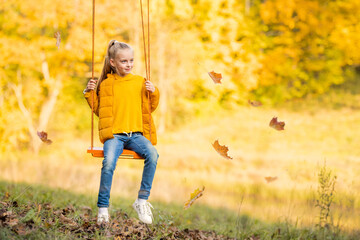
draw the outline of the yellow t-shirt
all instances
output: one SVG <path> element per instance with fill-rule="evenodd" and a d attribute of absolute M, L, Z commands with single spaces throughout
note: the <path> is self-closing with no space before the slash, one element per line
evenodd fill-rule
<path fill-rule="evenodd" d="M 131 74 L 129 74 L 123 77 L 116 75 L 113 88 L 114 93 L 113 112 L 114 119 L 113 120 L 113 132 L 114 134 L 118 133 L 141 132 L 143 131 L 142 114 L 142 104 L 141 93 L 144 82 L 144 78 L 143 77 Z"/>

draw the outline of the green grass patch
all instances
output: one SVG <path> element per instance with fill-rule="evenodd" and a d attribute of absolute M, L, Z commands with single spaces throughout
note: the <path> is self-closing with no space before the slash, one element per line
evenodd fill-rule
<path fill-rule="evenodd" d="M 76 239 L 80 238 L 87 239 L 135 239 L 350 239 L 359 239 L 360 232 L 345 233 L 335 228 L 297 228 L 297 226 L 285 222 L 281 223 L 266 223 L 246 215 L 224 209 L 217 209 L 196 203 L 189 210 L 183 210 L 183 206 L 158 202 L 152 202 L 155 208 L 154 213 L 154 224 L 146 225 L 139 222 L 136 218 L 136 213 L 131 207 L 132 200 L 117 197 L 112 200 L 113 204 L 110 209 L 111 221 L 109 225 L 100 227 L 96 225 L 96 218 L 97 208 L 93 197 L 81 194 L 77 194 L 58 189 L 51 189 L 43 186 L 12 183 L 1 181 L 0 186 L 0 239 Z"/>

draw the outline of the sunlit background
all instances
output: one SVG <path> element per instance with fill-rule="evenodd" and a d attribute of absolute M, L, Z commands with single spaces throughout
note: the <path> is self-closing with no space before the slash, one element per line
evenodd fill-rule
<path fill-rule="evenodd" d="M 158 132 L 157 148 L 160 156 L 150 201 L 183 204 L 195 189 L 205 187 L 204 195 L 196 203 L 218 208 L 222 207 L 269 222 L 278 221 L 295 222 L 301 226 L 310 226 L 318 223 L 319 211 L 317 205 L 320 170 L 325 167 L 336 178 L 334 202 L 331 207 L 331 220 L 345 230 L 359 229 L 360 221 L 360 0 L 264 0 L 152 0 L 150 17 L 151 81 L 161 90 L 160 104 L 154 115 Z M 87 154 L 86 149 L 90 146 L 91 126 L 91 111 L 83 97 L 82 92 L 91 76 L 92 6 L 90 0 L 37 0 L 31 1 L 8 0 L 0 2 L 0 180 L 8 182 L 23 182 L 65 189 L 78 193 L 86 193 L 96 199 L 100 179 L 101 159 Z M 96 2 L 95 29 L 95 77 L 99 76 L 108 42 L 112 39 L 129 43 L 135 50 L 135 62 L 134 73 L 145 76 L 143 44 L 139 3 L 132 0 L 100 1 Z M 113 182 L 112 195 L 132 199 L 136 197 L 140 182 L 143 162 L 138 160 L 119 160 Z M 212 146 L 215 140 L 229 148 L 230 160 L 219 155 Z M 285 130 L 278 131 L 268 126 L 273 116 L 285 122 Z M 41 143 L 36 131 L 46 131 L 53 143 L 49 145 Z M 222 84 L 215 84 L 208 74 L 211 70 L 222 74 Z M 97 119 L 95 119 L 95 146 L 101 146 L 97 136 Z M 263 106 L 255 107 L 249 104 L 248 100 L 261 102 Z M 55 32 L 61 35 L 60 46 L 56 46 Z M 267 182 L 266 177 L 273 177 L 274 181 Z"/>

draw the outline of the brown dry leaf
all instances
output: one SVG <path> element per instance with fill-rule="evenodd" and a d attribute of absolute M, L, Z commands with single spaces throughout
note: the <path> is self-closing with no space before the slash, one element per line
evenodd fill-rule
<path fill-rule="evenodd" d="M 12 227 L 17 225 L 19 222 L 20 221 L 16 218 L 12 218 L 14 219 L 11 219 L 7 222 L 6 222 L 8 226 Z"/>
<path fill-rule="evenodd" d="M 44 206 L 45 210 L 51 210 L 52 209 L 52 205 L 49 203 L 45 203 Z"/>
<path fill-rule="evenodd" d="M 222 156 L 227 159 L 232 159 L 232 157 L 228 156 L 228 152 L 229 148 L 224 145 L 223 146 L 219 144 L 218 140 L 217 140 L 212 144 L 215 150 Z"/>
<path fill-rule="evenodd" d="M 269 124 L 269 126 L 279 131 L 282 130 L 284 130 L 285 122 L 278 121 L 277 118 L 278 117 L 273 117 Z"/>
<path fill-rule="evenodd" d="M 68 206 L 63 209 L 63 214 L 65 215 L 70 213 L 74 213 L 75 211 L 75 207 L 74 209 L 73 205 L 69 204 Z"/>
<path fill-rule="evenodd" d="M 59 216 L 61 213 L 62 215 L 63 210 L 57 210 L 53 212 L 54 215 Z"/>
<path fill-rule="evenodd" d="M 201 191 L 199 188 L 197 189 L 192 193 L 191 192 L 190 198 L 184 205 L 184 209 L 188 209 L 195 201 L 196 200 L 202 196 L 203 194 L 203 192 L 205 189 L 204 185 Z"/>
<path fill-rule="evenodd" d="M 252 100 L 248 100 L 248 103 L 252 106 L 257 107 L 262 106 L 262 103 L 260 101 Z"/>
<path fill-rule="evenodd" d="M 23 224 L 20 225 L 19 223 L 18 225 L 16 225 L 12 228 L 14 232 L 15 231 L 18 235 L 22 235 L 23 236 L 29 234 L 31 231 L 27 229 L 25 225 Z"/>
<path fill-rule="evenodd" d="M 70 218 L 66 217 L 62 214 L 60 214 L 59 218 L 61 223 L 71 226 L 76 226 L 77 224 L 75 221 Z"/>
<path fill-rule="evenodd" d="M 216 83 L 217 83 L 221 84 L 222 74 L 220 73 L 216 73 L 213 71 L 207 73 L 209 74 L 209 75 L 216 85 Z"/>
<path fill-rule="evenodd" d="M 5 209 L 0 209 L 0 219 L 1 221 L 5 221 L 10 214 L 11 216 L 11 213 L 10 213 Z"/>
<path fill-rule="evenodd" d="M 46 132 L 42 131 L 41 132 L 37 131 L 37 134 L 41 140 L 42 141 L 46 143 L 47 144 L 51 144 L 52 142 L 51 140 L 47 138 L 48 136 L 48 134 Z"/>
<path fill-rule="evenodd" d="M 278 177 L 277 176 L 273 177 L 269 176 L 267 177 L 265 177 L 266 182 L 269 183 L 274 181 L 278 179 Z"/>
<path fill-rule="evenodd" d="M 44 223 L 44 227 L 47 229 L 51 228 L 53 225 L 51 222 L 45 221 Z"/>
<path fill-rule="evenodd" d="M 260 237 L 254 235 L 250 237 L 250 240 L 260 240 Z"/>
<path fill-rule="evenodd" d="M 61 39 L 61 35 L 59 31 L 58 31 L 54 33 L 54 38 L 56 38 L 56 45 L 58 48 L 59 50 Z"/>

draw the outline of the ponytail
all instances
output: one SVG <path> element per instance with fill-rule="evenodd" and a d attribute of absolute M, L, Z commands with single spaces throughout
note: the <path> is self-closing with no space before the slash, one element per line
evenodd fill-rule
<path fill-rule="evenodd" d="M 106 53 L 104 64 L 99 80 L 97 84 L 97 92 L 99 91 L 99 87 L 102 81 L 107 78 L 107 74 L 111 74 L 116 72 L 115 68 L 110 64 L 110 59 L 115 59 L 116 54 L 119 50 L 124 49 L 129 49 L 133 50 L 131 46 L 127 44 L 122 42 L 118 42 L 117 40 L 111 40 L 109 43 Z"/>

